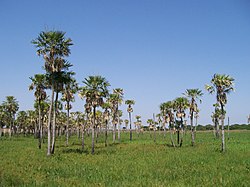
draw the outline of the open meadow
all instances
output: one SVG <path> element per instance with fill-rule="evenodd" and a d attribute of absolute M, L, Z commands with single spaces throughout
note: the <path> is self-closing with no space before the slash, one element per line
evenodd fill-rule
<path fill-rule="evenodd" d="M 235 131 L 230 133 L 230 139 L 226 139 L 226 152 L 220 153 L 221 140 L 214 139 L 213 131 L 197 132 L 196 143 L 195 147 L 191 146 L 191 136 L 189 132 L 185 135 L 183 146 L 174 148 L 170 146 L 169 132 L 165 139 L 162 133 L 157 132 L 156 137 L 156 144 L 153 140 L 153 133 L 146 132 L 138 137 L 137 134 L 133 134 L 133 140 L 129 142 L 129 133 L 122 133 L 121 143 L 112 144 L 111 133 L 109 136 L 109 144 L 106 148 L 104 145 L 104 137 L 99 137 L 95 154 L 91 156 L 91 136 L 86 137 L 86 148 L 84 152 L 81 151 L 81 140 L 74 136 L 69 138 L 69 146 L 65 147 L 65 137 L 57 138 L 56 147 L 56 151 L 54 155 L 49 157 L 46 156 L 46 143 L 42 145 L 41 151 L 37 147 L 37 140 L 33 136 L 27 137 L 1 137 L 0 142 L 0 155 L 1 159 L 0 170 L 0 186 L 249 186 L 250 182 L 250 131 Z"/>

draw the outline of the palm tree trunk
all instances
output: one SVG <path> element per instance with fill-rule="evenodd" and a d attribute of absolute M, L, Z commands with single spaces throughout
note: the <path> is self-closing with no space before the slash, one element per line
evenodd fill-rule
<path fill-rule="evenodd" d="M 118 142 L 120 142 L 120 121 L 118 116 Z"/>
<path fill-rule="evenodd" d="M 229 132 L 230 130 L 229 123 L 230 125 L 229 120 L 229 116 L 228 119 L 228 141 L 229 139 Z"/>
<path fill-rule="evenodd" d="M 66 146 L 68 146 L 69 134 L 69 107 L 67 107 L 67 118 L 66 131 Z M 67 106 L 69 106 L 69 102 L 67 102 Z"/>
<path fill-rule="evenodd" d="M 113 143 L 115 143 L 116 137 L 116 124 L 113 124 Z"/>
<path fill-rule="evenodd" d="M 224 127 L 224 110 L 222 102 L 221 105 L 221 109 L 222 113 L 221 122 L 222 128 L 221 126 L 222 130 L 222 142 L 221 151 L 224 152 L 225 152 L 225 142 Z"/>
<path fill-rule="evenodd" d="M 192 110 L 190 119 L 191 127 L 191 134 L 192 142 L 192 146 L 194 146 L 195 142 L 194 130 L 193 123 L 193 112 Z"/>
<path fill-rule="evenodd" d="M 105 120 L 105 147 L 107 147 L 107 135 L 108 137 L 107 130 L 108 132 L 107 128 L 108 124 L 108 120 Z"/>
<path fill-rule="evenodd" d="M 132 141 L 132 131 L 131 118 L 131 112 L 129 112 L 130 126 L 130 141 Z"/>
<path fill-rule="evenodd" d="M 41 149 L 42 135 L 42 129 L 41 125 L 42 127 L 41 122 L 41 113 L 40 100 L 38 102 L 38 117 L 39 119 L 38 124 L 39 128 L 38 126 L 39 130 L 38 128 L 39 138 L 38 145 L 39 149 Z"/>
<path fill-rule="evenodd" d="M 56 93 L 55 103 L 54 101 L 55 106 L 54 104 L 53 115 L 53 119 L 52 134 L 52 144 L 51 153 L 54 154 L 55 149 L 55 145 L 56 131 L 56 112 L 57 108 L 58 94 L 58 90 Z"/>
<path fill-rule="evenodd" d="M 173 138 L 173 131 L 171 127 L 169 128 L 170 130 L 170 137 L 172 146 L 175 147 L 175 144 Z"/>
<path fill-rule="evenodd" d="M 84 145 L 85 147 L 84 138 L 84 125 L 82 125 L 82 151 L 84 151 Z"/>
<path fill-rule="evenodd" d="M 50 148 L 51 144 L 51 122 L 52 112 L 54 100 L 54 84 L 52 84 L 52 89 L 51 87 L 52 92 L 51 97 L 51 101 L 49 110 L 48 119 L 48 130 L 47 128 L 48 133 L 47 131 L 48 137 L 48 145 L 47 152 L 47 156 L 50 156 L 51 154 L 51 146 Z"/>
<path fill-rule="evenodd" d="M 94 105 L 93 110 L 93 117 L 92 132 L 92 147 L 91 154 L 93 155 L 94 154 L 94 150 L 95 138 L 95 123 L 96 113 L 96 109 Z"/>
<path fill-rule="evenodd" d="M 167 124 L 163 123 L 164 136 L 165 139 L 166 137 L 166 125 Z"/>

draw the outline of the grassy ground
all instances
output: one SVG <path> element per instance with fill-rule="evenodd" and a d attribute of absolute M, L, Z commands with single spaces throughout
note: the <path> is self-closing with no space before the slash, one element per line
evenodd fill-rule
<path fill-rule="evenodd" d="M 220 153 L 220 140 L 214 140 L 212 132 L 203 132 L 197 133 L 197 143 L 195 147 L 190 147 L 190 134 L 185 135 L 183 148 L 174 148 L 167 145 L 170 142 L 169 135 L 164 139 L 162 134 L 157 134 L 157 142 L 154 143 L 148 132 L 138 137 L 135 133 L 133 142 L 129 142 L 129 134 L 123 134 L 121 143 L 111 144 L 105 149 L 102 136 L 96 146 L 96 155 L 90 155 L 90 137 L 86 138 L 86 150 L 82 153 L 80 141 L 75 137 L 70 137 L 70 146 L 64 147 L 64 138 L 57 138 L 56 155 L 49 157 L 46 156 L 46 143 L 40 151 L 37 147 L 37 140 L 32 137 L 24 137 L 2 138 L 0 141 L 0 186 L 250 186 L 250 131 L 243 131 L 239 132 L 231 132 L 230 139 L 226 141 L 226 153 Z"/>

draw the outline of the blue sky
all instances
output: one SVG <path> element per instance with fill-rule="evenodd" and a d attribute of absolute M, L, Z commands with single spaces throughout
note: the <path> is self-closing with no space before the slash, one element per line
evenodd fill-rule
<path fill-rule="evenodd" d="M 144 122 L 155 113 L 159 112 L 160 103 L 180 97 L 187 88 L 199 88 L 204 90 L 203 102 L 200 106 L 201 111 L 199 122 L 203 124 L 211 123 L 210 115 L 213 109 L 212 105 L 215 101 L 215 96 L 207 93 L 204 89 L 204 85 L 209 83 L 214 73 L 228 74 L 235 78 L 235 92 L 229 95 L 229 101 L 226 107 L 231 123 L 246 123 L 250 108 L 249 92 L 250 88 L 249 79 L 250 59 L 250 0 L 213 0 L 205 1 L 191 0 L 187 1 L 183 0 L 176 1 L 172 0 L 94 0 L 84 1 L 76 0 L 72 1 L 26 0 L 21 1 L 15 0 L 0 0 L 0 42 L 1 83 L 0 102 L 4 100 L 6 95 L 14 95 L 20 103 L 20 110 L 32 109 L 33 105 L 33 93 L 28 91 L 29 77 L 42 72 L 43 59 L 36 56 L 36 51 L 31 42 L 42 30 L 61 30 L 66 32 L 66 36 L 72 38 L 74 45 L 71 50 L 72 54 L 68 59 L 73 65 L 72 70 L 76 72 L 76 78 L 79 83 L 89 75 L 101 75 L 107 78 L 111 85 L 111 89 L 119 87 L 123 88 L 125 93 L 124 99 L 133 99 L 137 102 L 134 108 L 134 115 L 141 115 Z M 83 110 L 83 101 L 77 98 L 72 110 Z M 125 113 L 126 107 L 121 106 Z M 124 113 L 124 119 L 128 114 Z"/>

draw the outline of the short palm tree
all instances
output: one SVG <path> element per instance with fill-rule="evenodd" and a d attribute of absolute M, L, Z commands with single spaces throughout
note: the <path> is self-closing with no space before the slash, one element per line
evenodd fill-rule
<path fill-rule="evenodd" d="M 18 102 L 14 96 L 6 96 L 6 100 L 2 103 L 4 110 L 6 114 L 7 120 L 8 125 L 9 123 L 10 132 L 9 136 L 11 137 L 12 131 L 12 127 L 14 127 L 15 117 L 15 115 L 19 108 L 19 106 Z"/>
<path fill-rule="evenodd" d="M 127 100 L 126 99 L 125 104 L 128 105 L 127 111 L 129 115 L 130 125 L 130 141 L 132 141 L 132 123 L 131 114 L 133 111 L 132 105 L 136 104 L 135 103 L 135 101 L 133 100 Z"/>
<path fill-rule="evenodd" d="M 199 89 L 187 89 L 184 94 L 186 97 L 190 98 L 189 104 L 190 116 L 191 130 L 192 146 L 194 146 L 195 142 L 194 128 L 193 121 L 195 113 L 199 112 L 198 111 L 198 109 L 196 99 L 199 99 L 201 104 L 201 100 L 200 98 L 203 94 L 201 90 Z"/>
<path fill-rule="evenodd" d="M 221 118 L 222 136 L 222 142 L 221 151 L 223 152 L 225 151 L 225 147 L 224 128 L 224 122 L 226 110 L 225 112 L 225 106 L 227 103 L 227 96 L 230 92 L 234 90 L 234 78 L 233 78 L 228 75 L 222 74 L 224 75 L 218 74 L 214 74 L 213 79 L 212 77 L 211 84 L 213 85 L 207 85 L 205 86 L 208 91 L 212 94 L 212 93 L 216 92 L 216 98 L 218 105 L 219 103 L 221 114 Z"/>
<path fill-rule="evenodd" d="M 109 103 L 111 107 L 112 117 L 112 122 L 114 127 L 113 134 L 113 143 L 115 143 L 116 137 L 116 132 L 117 124 L 119 124 L 119 114 L 118 116 L 119 105 L 121 105 L 123 98 L 123 89 L 119 88 L 115 88 L 117 89 L 114 89 L 112 94 L 110 94 L 108 99 L 107 100 Z M 120 142 L 120 132 L 118 128 L 118 139 Z"/>
<path fill-rule="evenodd" d="M 104 77 L 100 76 L 89 76 L 88 78 L 84 78 L 86 79 L 82 82 L 86 85 L 83 87 L 82 87 L 79 94 L 81 98 L 86 98 L 86 105 L 88 105 L 88 109 L 91 111 L 93 108 L 93 121 L 91 129 L 92 129 L 92 149 L 91 153 L 94 154 L 94 144 L 95 140 L 96 116 L 96 108 L 102 105 L 104 101 L 102 100 L 107 97 L 109 93 L 108 92 L 108 88 L 110 85 L 109 83 Z"/>
<path fill-rule="evenodd" d="M 34 90 L 35 88 L 34 96 L 35 94 L 36 101 L 38 104 L 38 131 L 39 137 L 38 146 L 40 150 L 41 148 L 42 136 L 42 129 L 41 112 L 41 102 L 43 102 L 46 98 L 46 93 L 45 89 L 47 88 L 47 84 L 46 77 L 44 74 L 35 74 L 34 77 L 30 77 L 30 78 L 32 82 L 30 86 L 29 85 L 29 90 Z"/>
<path fill-rule="evenodd" d="M 177 142 L 181 148 L 183 141 L 183 136 L 184 126 L 183 119 L 184 119 L 186 115 L 185 111 L 189 106 L 189 102 L 187 98 L 183 97 L 180 97 L 176 98 L 173 102 L 173 107 L 176 112 L 176 117 L 180 119 L 180 121 L 176 121 L 177 133 Z M 180 130 L 182 133 L 181 140 L 180 138 Z"/>
<path fill-rule="evenodd" d="M 62 93 L 62 98 L 61 100 L 66 102 L 65 107 L 65 108 L 67 111 L 67 116 L 66 133 L 66 146 L 68 146 L 69 134 L 69 129 L 68 131 L 69 123 L 69 117 L 70 109 L 72 109 L 72 105 L 70 103 L 75 101 L 74 95 L 78 90 L 78 85 L 75 79 L 69 74 L 65 83 Z"/>
<path fill-rule="evenodd" d="M 108 123 L 110 119 L 110 110 L 111 106 L 109 102 L 106 102 L 102 104 L 102 108 L 104 109 L 103 115 L 103 119 L 105 123 L 105 147 L 107 146 L 108 130 Z"/>

